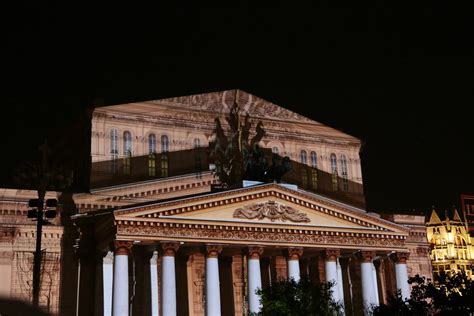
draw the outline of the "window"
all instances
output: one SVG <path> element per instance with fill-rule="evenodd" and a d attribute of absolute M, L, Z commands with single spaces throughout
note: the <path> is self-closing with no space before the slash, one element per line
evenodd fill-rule
<path fill-rule="evenodd" d="M 154 154 L 153 152 L 149 154 L 148 159 L 148 175 L 152 177 L 156 176 L 156 161 L 155 152 Z"/>
<path fill-rule="evenodd" d="M 317 190 L 318 186 L 318 176 L 317 171 L 316 169 L 312 169 L 311 172 L 311 178 L 312 188 L 315 190 Z"/>
<path fill-rule="evenodd" d="M 200 140 L 199 138 L 195 138 L 193 142 L 194 144 L 194 148 L 200 148 Z"/>
<path fill-rule="evenodd" d="M 131 156 L 132 150 L 132 140 L 131 133 L 127 131 L 125 131 L 123 135 L 124 151 L 124 155 L 127 156 Z"/>
<path fill-rule="evenodd" d="M 169 152 L 169 140 L 167 135 L 162 135 L 161 138 L 161 152 Z"/>
<path fill-rule="evenodd" d="M 155 134 L 150 134 L 148 138 L 148 142 L 149 154 L 155 153 L 156 151 L 156 138 Z"/>
<path fill-rule="evenodd" d="M 279 150 L 278 147 L 272 147 L 272 153 L 275 154 L 279 154 Z"/>
<path fill-rule="evenodd" d="M 308 184 L 308 179 L 307 175 L 306 168 L 303 168 L 302 171 L 302 186 L 303 188 L 307 188 Z"/>
<path fill-rule="evenodd" d="M 317 168 L 317 156 L 316 152 L 312 151 L 311 152 L 310 156 L 311 158 L 311 165 L 313 168 Z"/>
<path fill-rule="evenodd" d="M 303 164 L 307 164 L 307 154 L 305 150 L 302 150 L 300 153 L 300 163 Z"/>
<path fill-rule="evenodd" d="M 118 170 L 118 160 L 117 162 L 118 156 L 118 133 L 117 129 L 112 129 L 110 132 L 110 143 L 111 163 L 111 170 L 115 174 Z"/>
<path fill-rule="evenodd" d="M 168 158 L 166 154 L 163 154 L 161 157 L 161 176 L 164 177 L 168 177 Z"/>
<path fill-rule="evenodd" d="M 337 163 L 337 159 L 335 154 L 333 152 L 330 156 L 331 165 L 332 183 L 332 187 L 333 191 L 337 191 L 338 189 L 338 182 Z"/>
<path fill-rule="evenodd" d="M 348 177 L 347 162 L 346 157 L 345 155 L 341 155 L 341 172 L 342 176 L 343 188 L 344 191 L 348 191 L 349 187 L 348 182 Z"/>

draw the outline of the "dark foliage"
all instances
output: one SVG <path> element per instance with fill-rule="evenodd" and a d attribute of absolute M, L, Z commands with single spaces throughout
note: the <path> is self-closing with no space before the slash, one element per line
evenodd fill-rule
<path fill-rule="evenodd" d="M 434 284 L 431 280 L 426 281 L 424 277 L 416 276 L 409 279 L 409 282 L 412 286 L 411 298 L 404 301 L 399 291 L 396 296 L 390 297 L 387 305 L 383 304 L 373 309 L 373 316 L 384 315 L 384 316 L 397 315 L 403 316 L 414 315 L 455 315 L 459 316 L 472 315 L 474 308 L 474 283 L 464 271 L 456 273 L 442 273 Z"/>
<path fill-rule="evenodd" d="M 331 297 L 333 283 L 327 283 L 319 284 L 310 282 L 307 278 L 303 278 L 297 283 L 293 279 L 287 280 L 281 280 L 264 289 L 258 291 L 257 294 L 261 296 L 262 310 L 258 315 L 267 316 L 300 316 L 316 315 L 320 316 L 331 315 L 342 315 L 342 310 L 341 306 L 332 300 Z"/>

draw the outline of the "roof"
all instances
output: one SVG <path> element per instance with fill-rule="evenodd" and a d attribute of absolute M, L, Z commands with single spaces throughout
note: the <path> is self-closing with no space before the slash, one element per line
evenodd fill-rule
<path fill-rule="evenodd" d="M 114 112 L 120 115 L 142 117 L 157 117 L 163 114 L 165 110 L 171 110 L 188 113 L 191 111 L 208 115 L 212 122 L 216 115 L 226 115 L 236 101 L 244 113 L 248 113 L 251 118 L 255 118 L 264 121 L 276 121 L 283 125 L 288 124 L 296 125 L 300 126 L 302 130 L 309 130 L 324 137 L 331 137 L 340 138 L 352 141 L 360 141 L 352 136 L 325 125 L 266 100 L 260 98 L 244 91 L 237 89 L 184 96 L 155 100 L 100 107 L 94 111 L 95 114 L 100 113 Z"/>

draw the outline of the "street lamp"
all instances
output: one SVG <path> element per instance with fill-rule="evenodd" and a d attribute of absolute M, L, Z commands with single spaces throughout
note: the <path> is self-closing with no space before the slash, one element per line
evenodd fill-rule
<path fill-rule="evenodd" d="M 30 200 L 29 205 L 32 209 L 28 211 L 27 217 L 37 220 L 37 230 L 36 249 L 34 258 L 33 281 L 33 303 L 38 308 L 40 287 L 41 257 L 41 247 L 42 225 L 50 223 L 42 217 L 48 219 L 56 217 L 56 210 L 54 209 L 57 205 L 56 199 L 49 199 L 45 200 L 46 191 L 63 191 L 72 184 L 73 178 L 72 170 L 58 160 L 58 155 L 52 151 L 46 140 L 40 147 L 41 156 L 39 160 L 30 161 L 26 163 L 18 169 L 14 177 L 15 182 L 22 188 L 37 190 L 38 198 Z"/>
<path fill-rule="evenodd" d="M 36 249 L 34 254 L 33 275 L 33 302 L 34 306 L 38 306 L 39 302 L 40 286 L 41 260 L 42 255 L 41 250 L 42 228 L 43 224 L 50 224 L 47 220 L 43 219 L 43 216 L 48 219 L 56 218 L 57 213 L 55 209 L 57 205 L 57 199 L 47 199 L 45 204 L 44 198 L 40 199 L 29 199 L 29 207 L 33 207 L 34 209 L 28 210 L 27 215 L 28 218 L 32 218 L 37 221 L 36 238 Z"/>

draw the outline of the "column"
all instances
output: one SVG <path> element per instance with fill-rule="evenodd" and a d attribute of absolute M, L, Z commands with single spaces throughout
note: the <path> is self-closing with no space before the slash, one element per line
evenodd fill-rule
<path fill-rule="evenodd" d="M 336 249 L 327 249 L 323 251 L 323 256 L 325 259 L 325 270 L 326 282 L 330 282 L 334 283 L 333 287 L 331 288 L 332 292 L 332 297 L 335 302 L 339 302 L 341 300 L 338 282 L 337 263 L 337 259 L 340 255 L 340 251 Z"/>
<path fill-rule="evenodd" d="M 157 265 L 158 261 L 158 252 L 154 251 L 152 256 L 150 259 L 150 273 L 151 301 L 151 310 L 152 316 L 158 316 L 159 314 L 159 306 L 158 283 L 158 269 Z"/>
<path fill-rule="evenodd" d="M 207 245 L 206 248 L 206 309 L 206 315 L 211 316 L 215 316 L 221 315 L 220 294 L 219 269 L 218 257 L 222 250 L 222 246 L 214 245 Z"/>
<path fill-rule="evenodd" d="M 249 309 L 250 313 L 260 313 L 261 307 L 259 297 L 256 293 L 257 290 L 261 288 L 260 260 L 260 256 L 262 255 L 263 251 L 262 247 L 253 246 L 249 248 L 248 271 L 248 289 L 249 305 Z"/>
<path fill-rule="evenodd" d="M 372 261 L 375 256 L 375 252 L 367 251 L 361 251 L 359 255 L 360 257 L 361 265 L 362 293 L 363 303 L 366 308 L 368 308 L 373 305 L 376 305 L 376 298 L 378 295 L 374 286 L 374 282 L 373 275 L 374 277 L 373 269 L 373 265 Z"/>
<path fill-rule="evenodd" d="M 401 291 L 402 298 L 405 300 L 410 298 L 410 288 L 408 282 L 408 275 L 407 266 L 406 262 L 409 256 L 409 252 L 397 252 L 394 257 L 395 261 L 395 268 L 396 280 L 397 290 Z"/>
<path fill-rule="evenodd" d="M 290 247 L 292 248 L 288 248 L 288 279 L 293 279 L 297 282 L 299 282 L 300 278 L 300 269 L 299 260 L 303 253 L 303 248 L 297 247 Z"/>
<path fill-rule="evenodd" d="M 114 255 L 113 287 L 113 312 L 112 310 L 114 316 L 129 316 L 129 276 L 128 259 L 133 242 L 129 241 L 115 241 L 114 246 L 115 250 Z"/>
<path fill-rule="evenodd" d="M 343 283 L 342 270 L 339 258 L 337 258 L 337 267 L 336 265 L 337 273 L 337 285 L 336 283 L 339 293 L 339 303 L 341 303 L 343 311 L 345 309 L 344 304 L 344 296 Z"/>
<path fill-rule="evenodd" d="M 112 304 L 113 282 L 113 271 L 114 255 L 112 251 L 108 251 L 104 258 L 103 256 L 102 267 L 103 271 L 102 275 L 103 289 L 103 315 L 108 316 L 112 315 Z"/>
<path fill-rule="evenodd" d="M 175 263 L 175 255 L 180 245 L 176 242 L 164 242 L 160 245 L 162 246 L 163 253 L 161 265 L 162 269 L 161 281 L 162 281 L 161 287 L 162 299 L 162 314 L 168 316 L 175 316 L 177 312 L 176 301 L 176 286 Z"/>
<path fill-rule="evenodd" d="M 373 286 L 376 294 L 375 297 L 375 303 L 376 305 L 380 305 L 379 298 L 378 292 L 379 294 L 378 287 L 377 276 L 375 264 L 372 262 L 373 281 L 374 285 Z"/>

